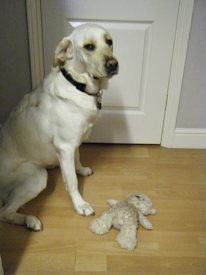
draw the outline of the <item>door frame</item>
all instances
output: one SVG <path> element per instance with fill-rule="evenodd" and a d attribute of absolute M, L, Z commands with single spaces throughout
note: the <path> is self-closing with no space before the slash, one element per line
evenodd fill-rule
<path fill-rule="evenodd" d="M 181 92 L 185 64 L 188 45 L 194 5 L 194 0 L 180 0 L 179 7 L 176 30 L 170 73 L 170 79 L 168 84 L 167 99 L 165 110 L 163 127 L 162 132 L 161 146 L 172 148 L 175 147 L 175 138 L 176 122 Z M 43 37 L 41 13 L 41 0 L 26 0 L 29 41 L 31 71 L 32 83 L 32 88 L 34 88 L 41 82 L 44 77 L 43 42 Z"/>

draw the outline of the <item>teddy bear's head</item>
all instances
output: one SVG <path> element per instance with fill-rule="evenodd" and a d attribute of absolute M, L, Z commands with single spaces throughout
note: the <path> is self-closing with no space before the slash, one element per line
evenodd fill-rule
<path fill-rule="evenodd" d="M 133 206 L 137 211 L 142 213 L 144 215 L 155 214 L 156 212 L 156 211 L 152 206 L 151 200 L 144 194 L 140 193 L 134 193 L 136 194 L 129 195 L 128 199 L 127 197 L 128 204 Z"/>

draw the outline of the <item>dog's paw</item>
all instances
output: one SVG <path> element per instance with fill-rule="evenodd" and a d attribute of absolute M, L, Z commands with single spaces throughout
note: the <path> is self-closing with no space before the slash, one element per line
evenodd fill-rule
<path fill-rule="evenodd" d="M 32 230 L 35 231 L 41 231 L 43 229 L 42 224 L 39 219 L 33 216 L 27 216 L 26 220 L 26 224 L 27 228 Z"/>
<path fill-rule="evenodd" d="M 81 176 L 89 176 L 93 174 L 93 172 L 91 168 L 87 167 L 82 167 L 79 169 L 77 169 L 77 174 Z"/>
<path fill-rule="evenodd" d="M 90 204 L 86 202 L 83 203 L 76 206 L 75 207 L 76 210 L 79 215 L 88 216 L 89 216 L 94 214 L 94 211 Z"/>

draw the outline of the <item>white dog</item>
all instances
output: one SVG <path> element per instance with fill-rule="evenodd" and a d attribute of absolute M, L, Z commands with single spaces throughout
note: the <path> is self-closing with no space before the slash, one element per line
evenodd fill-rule
<path fill-rule="evenodd" d="M 23 225 L 33 230 L 38 231 L 42 229 L 41 223 L 37 217 L 16 213 L 20 207 L 38 195 L 47 186 L 47 172 L 45 168 L 52 166 L 60 165 L 65 185 L 71 197 L 75 210 L 81 215 L 90 215 L 94 212 L 90 204 L 84 201 L 78 190 L 78 183 L 76 173 L 85 176 L 92 174 L 92 170 L 81 165 L 79 158 L 79 152 L 78 148 L 88 135 L 98 116 L 101 105 L 101 89 L 107 88 L 107 80 L 118 72 L 118 61 L 113 55 L 112 38 L 105 29 L 94 24 L 85 24 L 75 29 L 70 36 L 64 38 L 56 47 L 52 71 L 38 88 L 25 96 L 9 117 L 1 129 L 0 136 L 0 221 Z"/>

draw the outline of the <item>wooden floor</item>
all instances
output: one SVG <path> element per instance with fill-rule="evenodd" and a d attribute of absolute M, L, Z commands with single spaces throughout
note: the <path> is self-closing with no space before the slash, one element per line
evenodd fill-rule
<path fill-rule="evenodd" d="M 83 163 L 92 167 L 95 175 L 85 178 L 79 177 L 81 193 L 93 206 L 98 216 L 106 207 L 106 199 L 111 198 L 121 200 L 133 192 L 143 192 L 150 196 L 158 213 L 155 217 L 150 215 L 149 219 L 154 225 L 154 231 L 147 231 L 142 228 L 138 230 L 139 245 L 133 253 L 120 249 L 115 242 L 116 231 L 112 229 L 110 233 L 103 236 L 97 236 L 89 231 L 88 224 L 95 217 L 80 217 L 74 212 L 68 195 L 65 191 L 59 169 L 53 170 L 49 172 L 48 188 L 34 200 L 26 205 L 21 212 L 37 215 L 42 221 L 44 225 L 44 231 L 37 233 L 31 232 L 22 227 L 2 223 L 0 230 L 0 250 L 5 274 L 52 274 L 99 275 L 108 274 L 113 275 L 160 274 L 206 274 L 206 150 L 178 150 L 162 148 L 158 146 L 112 145 L 84 145 L 81 151 Z"/>

